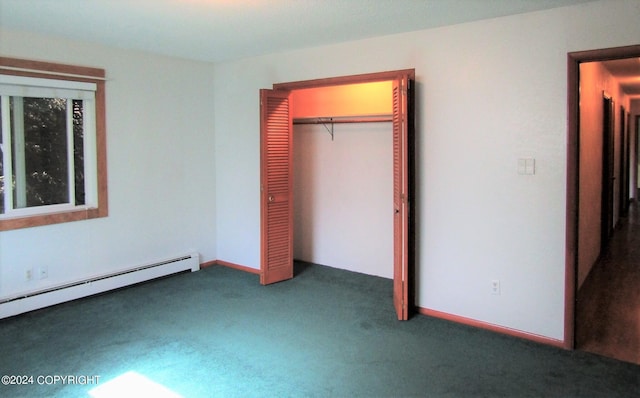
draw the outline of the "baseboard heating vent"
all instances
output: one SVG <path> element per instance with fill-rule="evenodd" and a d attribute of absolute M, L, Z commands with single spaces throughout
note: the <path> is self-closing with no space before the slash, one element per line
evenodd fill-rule
<path fill-rule="evenodd" d="M 0 299 L 0 319 L 30 311 L 92 295 L 146 281 L 180 272 L 189 270 L 193 272 L 200 270 L 199 256 L 196 252 L 186 255 L 164 260 L 150 264 L 131 268 L 82 280 L 15 295 Z"/>

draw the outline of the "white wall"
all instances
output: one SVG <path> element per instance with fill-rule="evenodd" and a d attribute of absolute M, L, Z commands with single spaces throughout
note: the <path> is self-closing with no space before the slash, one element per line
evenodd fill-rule
<path fill-rule="evenodd" d="M 7 56 L 104 68 L 108 79 L 106 88 L 107 140 L 109 205 L 110 213 L 108 218 L 0 232 L 0 297 L 45 286 L 66 282 L 120 269 L 191 251 L 200 252 L 202 262 L 216 259 L 215 192 L 213 114 L 213 65 L 204 63 L 187 61 L 63 40 L 55 40 L 29 33 L 0 30 L 0 54 Z M 47 280 L 24 282 L 24 268 L 47 265 L 49 275 Z"/>
<path fill-rule="evenodd" d="M 560 340 L 564 338 L 564 277 L 565 257 L 567 52 L 636 44 L 640 37 L 640 4 L 635 0 L 604 1 L 466 24 L 264 56 L 216 65 L 215 84 L 217 258 L 259 269 L 259 133 L 258 88 L 269 88 L 274 83 L 410 68 L 415 68 L 417 81 L 418 191 L 418 223 L 417 305 Z M 530 176 L 517 175 L 517 159 L 523 157 L 536 158 L 536 175 Z M 490 280 L 501 280 L 502 295 L 490 295 Z"/>
<path fill-rule="evenodd" d="M 293 134 L 294 200 L 294 258 L 310 262 L 388 278 L 393 278 L 393 166 L 392 123 L 363 123 L 359 124 L 334 124 L 334 140 L 323 125 L 295 125 Z"/>

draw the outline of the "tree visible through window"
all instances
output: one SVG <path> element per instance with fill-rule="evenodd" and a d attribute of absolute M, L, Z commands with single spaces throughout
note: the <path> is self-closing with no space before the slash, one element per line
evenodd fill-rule
<path fill-rule="evenodd" d="M 32 67 L 35 62 L 0 58 L 0 230 L 106 216 L 106 176 L 104 168 L 106 151 L 104 147 L 104 80 L 86 76 L 76 79 L 67 76 L 70 69 L 104 74 L 102 70 L 53 64 L 45 64 L 47 72 L 38 73 L 24 72 L 15 73 L 15 65 L 25 61 Z M 6 61 L 12 66 L 8 73 L 2 66 Z M 59 66 L 60 73 L 50 72 Z"/>
<path fill-rule="evenodd" d="M 83 150 L 82 145 L 83 130 L 82 121 L 82 102 L 75 100 L 69 101 L 58 98 L 22 98 L 24 112 L 20 114 L 16 112 L 15 99 L 11 103 L 11 111 L 12 119 L 23 118 L 24 140 L 18 140 L 16 129 L 12 129 L 12 142 L 24 141 L 24 146 L 19 148 L 14 144 L 14 151 L 24 151 L 24 157 L 13 156 L 13 200 L 16 208 L 66 203 L 70 201 L 69 194 L 68 152 L 67 107 L 70 101 L 72 108 L 72 129 L 74 149 L 74 164 L 75 204 L 84 204 Z M 16 176 L 16 170 L 24 170 L 24 176 Z M 16 164 L 24 158 L 24 165 Z"/>

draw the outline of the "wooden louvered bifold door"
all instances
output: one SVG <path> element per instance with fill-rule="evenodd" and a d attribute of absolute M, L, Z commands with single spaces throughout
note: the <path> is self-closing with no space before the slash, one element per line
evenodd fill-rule
<path fill-rule="evenodd" d="M 407 105 L 407 89 L 408 79 L 404 78 L 393 81 L 393 178 L 394 224 L 394 306 L 399 320 L 407 320 L 409 315 L 408 302 L 409 298 L 408 257 L 409 229 L 408 184 L 408 128 Z"/>
<path fill-rule="evenodd" d="M 260 108 L 261 118 L 261 266 L 260 283 L 269 284 L 292 278 L 293 274 L 293 244 L 292 233 L 293 227 L 292 174 L 292 124 L 290 112 L 290 97 L 288 91 L 266 90 L 260 90 L 260 96 L 261 104 Z"/>

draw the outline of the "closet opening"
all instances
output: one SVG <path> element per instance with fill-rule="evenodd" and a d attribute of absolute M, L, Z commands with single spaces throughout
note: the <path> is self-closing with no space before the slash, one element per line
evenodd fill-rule
<path fill-rule="evenodd" d="M 391 82 L 386 81 L 295 90 L 291 92 L 293 128 L 293 157 L 294 259 L 391 279 L 393 278 L 393 211 L 393 146 Z"/>
<path fill-rule="evenodd" d="M 408 319 L 413 302 L 413 273 L 415 257 L 414 164 L 414 119 L 413 90 L 414 70 L 399 71 L 288 83 L 274 84 L 273 90 L 261 90 L 261 284 L 268 284 L 293 278 L 293 258 L 368 274 L 394 278 L 393 300 L 398 319 Z"/>

